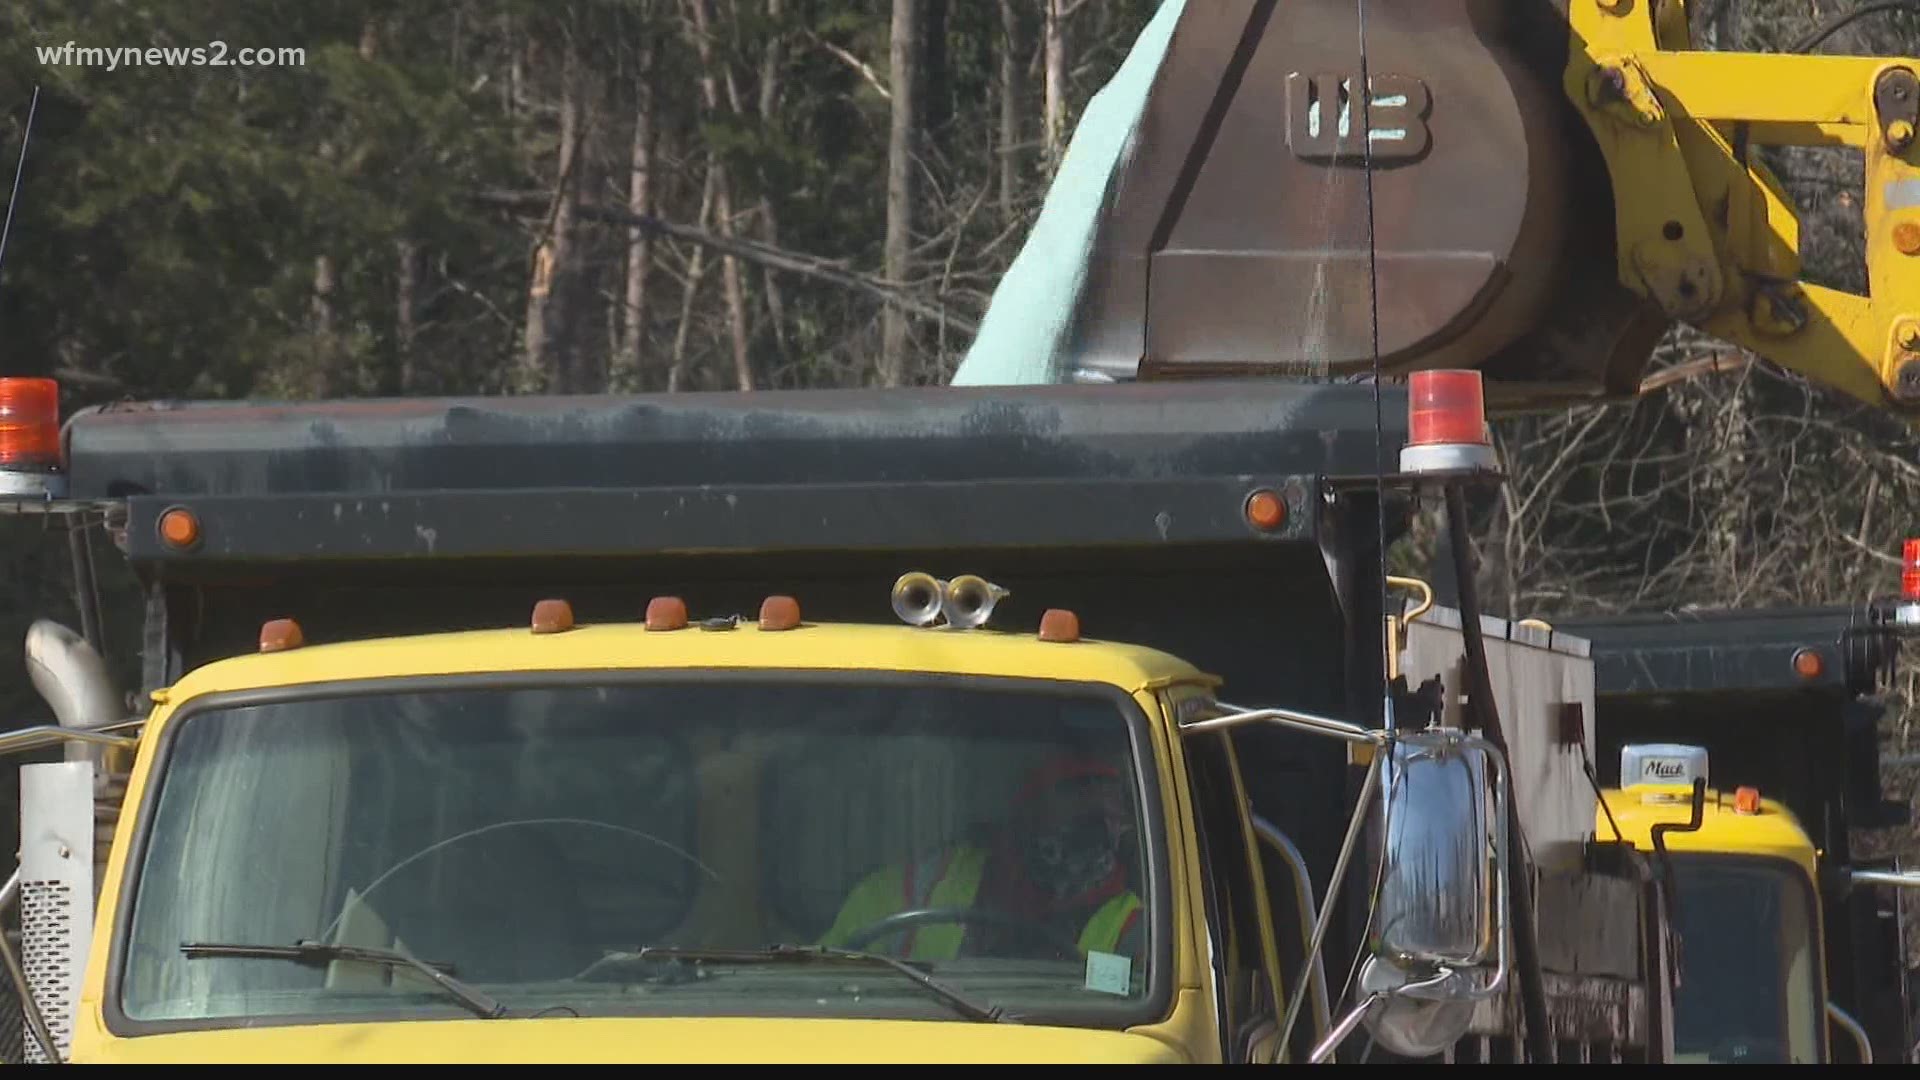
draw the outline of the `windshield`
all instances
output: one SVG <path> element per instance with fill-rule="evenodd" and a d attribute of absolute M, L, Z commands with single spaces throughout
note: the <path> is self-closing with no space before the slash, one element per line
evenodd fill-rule
<path fill-rule="evenodd" d="M 1801 869 L 1781 859 L 1676 854 L 1673 859 L 1679 896 L 1683 971 L 1674 1002 L 1675 1052 L 1678 1061 L 1727 1063 L 1819 1063 L 1821 1056 L 1823 1018 L 1817 933 L 1813 923 L 1810 883 Z"/>
<path fill-rule="evenodd" d="M 1138 712 L 1123 696 L 1036 682 L 944 679 L 861 684 L 795 676 L 787 680 L 651 682 L 604 686 L 448 688 L 306 699 L 196 711 L 171 731 L 121 961 L 117 1001 L 129 1021 L 177 1028 L 245 1018 L 366 1018 L 467 1013 L 415 967 L 284 948 L 302 941 L 407 952 L 506 1006 L 507 1015 L 750 1014 L 958 1018 L 941 997 L 889 965 L 763 963 L 741 951 L 819 945 L 902 957 L 972 1002 L 1054 1022 L 1123 1025 L 1143 1012 L 1155 959 L 1148 851 L 1155 828 L 1136 756 Z M 278 950 L 181 950 L 184 945 L 281 946 Z"/>

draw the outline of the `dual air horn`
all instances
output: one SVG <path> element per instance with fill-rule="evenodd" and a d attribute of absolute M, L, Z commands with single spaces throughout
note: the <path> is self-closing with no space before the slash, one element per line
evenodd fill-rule
<path fill-rule="evenodd" d="M 960 575 L 949 582 L 918 571 L 902 575 L 895 583 L 891 596 L 893 609 L 897 616 L 910 625 L 924 627 L 938 626 L 944 618 L 945 625 L 960 629 L 973 629 L 985 625 L 998 602 L 1009 594 L 1008 590 L 974 575 Z"/>

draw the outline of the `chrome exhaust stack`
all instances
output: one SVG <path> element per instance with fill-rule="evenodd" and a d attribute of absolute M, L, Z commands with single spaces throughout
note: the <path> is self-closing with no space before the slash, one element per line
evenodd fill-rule
<path fill-rule="evenodd" d="M 125 706 L 100 654 L 82 637 L 66 627 L 48 620 L 35 620 L 26 635 L 26 662 L 30 679 L 38 694 L 49 703 L 59 726 L 87 730 L 101 728 L 125 719 Z M 73 750 L 85 749 L 74 745 Z"/>

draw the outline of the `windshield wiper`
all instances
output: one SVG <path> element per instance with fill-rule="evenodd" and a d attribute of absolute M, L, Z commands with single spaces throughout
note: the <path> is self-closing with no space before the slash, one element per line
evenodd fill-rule
<path fill-rule="evenodd" d="M 486 994 L 457 980 L 444 969 L 451 965 L 430 963 L 400 951 L 307 941 L 288 946 L 217 943 L 186 943 L 179 948 L 187 958 L 246 957 L 280 958 L 311 966 L 322 966 L 335 960 L 408 967 L 425 976 L 482 1019 L 496 1019 L 506 1014 L 506 1007 Z"/>
<path fill-rule="evenodd" d="M 1004 1022 L 1008 1016 L 1000 1006 L 982 1006 L 910 964 L 881 954 L 817 946 L 783 944 L 755 949 L 713 949 L 670 946 L 650 946 L 641 948 L 637 955 L 642 959 L 657 958 L 720 963 L 820 962 L 890 969 L 901 973 L 936 995 L 969 1019 L 985 1022 Z"/>

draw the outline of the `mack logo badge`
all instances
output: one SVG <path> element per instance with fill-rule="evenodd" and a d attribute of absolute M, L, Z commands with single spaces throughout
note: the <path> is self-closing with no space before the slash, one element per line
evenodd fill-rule
<path fill-rule="evenodd" d="M 1683 779 L 1685 775 L 1685 764 L 1682 760 L 1672 759 L 1647 758 L 1642 764 L 1642 779 L 1667 780 L 1676 780 Z"/>

